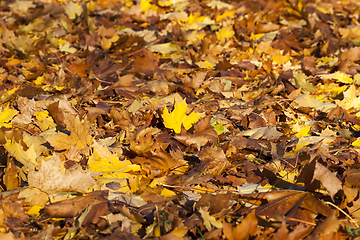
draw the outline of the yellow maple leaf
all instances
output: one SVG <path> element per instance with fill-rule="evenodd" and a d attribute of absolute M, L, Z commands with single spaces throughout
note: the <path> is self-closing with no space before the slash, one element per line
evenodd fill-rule
<path fill-rule="evenodd" d="M 15 109 L 10 109 L 8 105 L 7 107 L 0 112 L 0 127 L 6 127 L 8 128 L 12 126 L 12 125 L 13 124 L 9 123 L 18 112 L 19 111 L 13 110 Z"/>
<path fill-rule="evenodd" d="M 338 100 L 334 101 L 340 106 L 343 107 L 348 110 L 353 109 L 354 109 L 358 110 L 360 107 L 360 98 L 358 95 L 358 89 L 354 86 L 356 85 L 351 85 L 347 90 L 343 92 L 344 98 L 342 101 Z"/>
<path fill-rule="evenodd" d="M 22 61 L 16 58 L 15 59 L 13 55 L 12 57 L 8 59 L 6 65 L 9 66 L 13 66 L 21 64 Z"/>
<path fill-rule="evenodd" d="M 119 35 L 117 34 L 115 34 L 110 38 L 103 37 L 101 41 L 101 45 L 103 49 L 108 50 L 106 49 L 110 49 L 111 45 L 119 39 Z"/>
<path fill-rule="evenodd" d="M 226 38 L 230 38 L 234 36 L 235 34 L 234 30 L 233 30 L 232 26 L 228 26 L 230 27 L 222 28 L 216 33 L 216 35 L 218 40 L 220 40 Z"/>
<path fill-rule="evenodd" d="M 235 14 L 235 10 L 231 10 L 233 11 L 227 11 L 222 14 L 216 16 L 216 22 L 218 22 L 224 18 L 229 17 L 229 18 L 233 18 L 233 17 Z"/>
<path fill-rule="evenodd" d="M 351 145 L 355 147 L 360 147 L 360 139 L 356 139 Z"/>
<path fill-rule="evenodd" d="M 191 13 L 188 19 L 188 24 L 193 24 L 199 22 L 201 22 L 205 20 L 206 16 L 201 15 L 201 13 L 200 12 L 196 12 L 193 14 Z"/>
<path fill-rule="evenodd" d="M 296 135 L 295 133 L 295 136 L 300 138 L 301 137 L 309 136 L 309 134 L 310 128 L 313 126 L 304 126 L 306 127 L 302 127 Z"/>
<path fill-rule="evenodd" d="M 339 81 L 339 82 L 346 83 L 350 84 L 354 82 L 353 81 L 352 78 L 348 74 L 337 71 L 337 73 L 336 71 L 333 78 Z"/>
<path fill-rule="evenodd" d="M 33 206 L 28 210 L 27 214 L 31 216 L 38 217 L 40 214 L 40 209 L 41 211 L 44 207 L 43 206 L 35 205 Z"/>
<path fill-rule="evenodd" d="M 297 178 L 298 174 L 293 172 L 288 172 L 283 170 L 283 171 L 278 172 L 279 175 L 281 176 L 282 180 L 292 183 L 295 183 L 296 181 L 296 176 Z"/>
<path fill-rule="evenodd" d="M 147 0 L 143 0 L 140 2 L 141 10 L 144 12 L 148 10 L 157 10 L 158 8 L 157 6 L 151 3 L 151 1 Z"/>
<path fill-rule="evenodd" d="M 7 140 L 7 142 L 4 146 L 8 153 L 18 161 L 24 165 L 27 170 L 32 169 L 36 169 L 34 168 L 38 165 L 37 164 L 36 160 L 31 158 L 26 150 L 25 152 L 23 148 L 23 147 L 20 143 L 14 142 L 16 141 Z M 29 152 L 30 153 L 31 149 Z"/>
<path fill-rule="evenodd" d="M 66 15 L 70 18 L 69 19 L 73 20 L 78 16 L 80 16 L 83 10 L 79 4 L 78 3 L 70 2 L 70 3 L 66 5 L 65 10 Z"/>
<path fill-rule="evenodd" d="M 101 175 L 102 180 L 107 179 L 105 182 L 113 181 L 115 179 L 125 179 L 129 178 L 131 174 L 128 172 L 133 171 L 138 171 L 142 168 L 139 165 L 133 164 L 128 160 L 122 161 L 120 161 L 118 157 L 114 155 L 111 156 L 107 158 L 100 158 L 99 160 L 95 158 L 90 158 L 88 162 L 89 168 L 92 171 L 96 173 L 100 173 Z"/>
<path fill-rule="evenodd" d="M 293 76 L 295 80 L 297 86 L 302 88 L 302 90 L 306 93 L 312 93 L 316 91 L 317 89 L 314 85 L 306 80 L 306 75 L 301 71 L 293 71 Z"/>
<path fill-rule="evenodd" d="M 166 128 L 173 129 L 176 133 L 180 133 L 181 131 L 181 126 L 183 125 L 186 130 L 190 129 L 194 123 L 195 123 L 200 119 L 200 115 L 201 114 L 192 112 L 191 114 L 187 115 L 186 114 L 188 107 L 186 103 L 186 99 L 185 99 L 180 103 L 176 103 L 173 111 L 170 114 L 166 106 L 165 108 L 162 115 L 163 121 L 164 119 L 164 124 Z"/>
<path fill-rule="evenodd" d="M 204 210 L 202 209 L 204 208 L 201 208 L 198 210 L 201 215 L 202 219 L 203 217 L 204 224 L 207 230 L 210 231 L 212 228 L 212 226 L 216 228 L 221 228 L 223 227 L 222 222 L 216 220 L 215 217 L 211 216 L 208 211 Z"/>
<path fill-rule="evenodd" d="M 50 128 L 56 127 L 56 125 L 51 116 L 49 116 L 49 112 L 48 111 L 45 111 L 41 112 L 35 112 L 34 115 L 37 121 L 36 120 L 36 125 L 38 125 L 41 130 L 44 131 Z"/>
<path fill-rule="evenodd" d="M 166 197 L 172 197 L 176 195 L 176 194 L 175 192 L 170 190 L 166 188 L 163 188 L 161 191 L 160 195 Z"/>
<path fill-rule="evenodd" d="M 59 50 L 65 52 L 70 53 L 74 53 L 76 52 L 76 48 L 72 47 L 70 47 L 70 43 L 68 42 L 64 44 L 59 44 Z"/>

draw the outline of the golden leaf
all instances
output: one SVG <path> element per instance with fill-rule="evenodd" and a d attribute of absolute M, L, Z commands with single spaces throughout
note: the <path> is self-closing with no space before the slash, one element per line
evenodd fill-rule
<path fill-rule="evenodd" d="M 85 120 L 83 124 L 80 120 L 78 116 L 75 117 L 71 115 L 67 115 L 69 116 L 64 121 L 67 127 L 67 130 L 71 131 L 70 135 L 66 134 L 62 132 L 58 132 L 55 134 L 47 135 L 46 140 L 53 146 L 55 150 L 61 150 L 68 149 L 73 146 L 76 145 L 79 150 L 80 150 L 88 146 L 92 143 L 92 137 L 89 133 L 90 129 L 86 121 Z"/>
<path fill-rule="evenodd" d="M 194 123 L 195 123 L 200 119 L 200 115 L 201 114 L 192 112 L 191 114 L 187 115 L 186 114 L 188 107 L 186 103 L 186 102 L 185 98 L 181 103 L 176 103 L 173 111 L 170 114 L 167 108 L 164 109 L 162 116 L 166 128 L 173 129 L 176 133 L 180 133 L 181 131 L 181 126 L 183 125 L 186 130 L 190 129 Z"/>
<path fill-rule="evenodd" d="M 7 122 L 12 121 L 12 119 L 18 112 L 18 111 L 11 109 L 10 109 L 8 105 L 7 107 L 0 112 L 0 127 L 6 127 L 8 128 L 12 126 L 12 124 Z"/>

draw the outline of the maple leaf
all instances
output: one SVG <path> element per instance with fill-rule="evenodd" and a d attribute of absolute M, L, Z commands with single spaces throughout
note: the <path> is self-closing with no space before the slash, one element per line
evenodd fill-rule
<path fill-rule="evenodd" d="M 25 152 L 22 146 L 22 145 L 14 141 L 8 140 L 4 147 L 7 151 L 8 153 L 25 166 L 27 170 L 31 169 L 35 169 L 35 168 L 37 165 L 37 163 L 34 158 L 31 157 L 31 151 L 33 151 L 34 150 L 30 148 L 26 151 Z"/>
<path fill-rule="evenodd" d="M 75 165 L 65 171 L 61 160 L 58 155 L 53 155 L 46 161 L 42 161 L 42 162 L 38 171 L 34 169 L 30 170 L 28 176 L 29 186 L 38 188 L 46 192 L 57 191 L 75 191 L 85 193 L 97 182 L 91 177 L 92 172 L 87 170 L 83 170 L 80 165 Z"/>
<path fill-rule="evenodd" d="M 78 116 L 75 117 L 69 114 L 68 116 L 64 121 L 66 125 L 68 130 L 71 132 L 70 135 L 62 132 L 57 132 L 56 134 L 52 134 L 46 135 L 46 139 L 56 150 L 60 150 L 69 149 L 73 146 L 76 145 L 79 150 L 84 148 L 92 143 L 92 138 L 90 134 L 90 129 L 86 121 L 81 122 Z"/>
<path fill-rule="evenodd" d="M 82 11 L 82 9 L 80 5 L 76 3 L 72 2 L 71 2 L 67 4 L 65 8 L 65 13 L 68 15 L 69 19 L 74 20 L 76 17 L 81 15 Z"/>
<path fill-rule="evenodd" d="M 13 109 L 10 109 L 8 105 L 5 109 L 4 107 L 0 113 L 0 127 L 5 127 L 9 128 L 13 125 L 10 123 L 9 123 L 14 117 L 14 116 L 19 112 Z"/>
<path fill-rule="evenodd" d="M 59 50 L 64 52 L 71 53 L 75 53 L 77 51 L 76 48 L 72 47 L 70 47 L 70 43 L 64 40 L 62 41 L 59 40 Z"/>
<path fill-rule="evenodd" d="M 180 103 L 175 103 L 175 105 L 174 109 L 170 114 L 166 106 L 163 112 L 162 117 L 164 121 L 164 124 L 166 128 L 173 129 L 175 133 L 180 133 L 181 131 L 181 126 L 183 126 L 187 130 L 191 128 L 193 124 L 200 120 L 200 118 L 201 114 L 192 112 L 188 115 L 186 115 L 186 113 L 188 109 L 188 107 L 186 103 L 186 99 L 185 99 Z"/>
<path fill-rule="evenodd" d="M 105 184 L 111 182 L 116 182 L 121 184 L 119 185 L 125 185 L 120 187 L 120 191 L 129 191 L 128 185 L 126 179 L 133 178 L 137 176 L 130 172 L 136 172 L 141 169 L 139 165 L 133 164 L 128 160 L 120 161 L 118 157 L 109 151 L 106 146 L 102 146 L 96 142 L 91 146 L 94 148 L 94 153 L 90 157 L 88 161 L 88 168 L 93 172 L 97 173 L 98 177 L 94 177 L 100 182 Z"/>
<path fill-rule="evenodd" d="M 201 215 L 202 219 L 203 217 L 204 224 L 207 230 L 210 231 L 212 228 L 213 225 L 216 228 L 222 228 L 223 226 L 222 222 L 217 221 L 215 218 L 216 217 L 211 216 L 207 210 L 202 208 L 201 208 L 198 210 Z"/>
<path fill-rule="evenodd" d="M 120 179 L 129 178 L 130 174 L 129 172 L 132 171 L 138 171 L 140 170 L 140 166 L 135 164 L 132 164 L 129 160 L 121 161 L 120 161 L 118 157 L 113 155 L 108 158 L 102 158 L 98 160 L 92 158 L 88 163 L 89 167 L 89 169 L 95 172 L 95 173 L 99 173 L 101 174 L 103 178 L 107 178 Z"/>

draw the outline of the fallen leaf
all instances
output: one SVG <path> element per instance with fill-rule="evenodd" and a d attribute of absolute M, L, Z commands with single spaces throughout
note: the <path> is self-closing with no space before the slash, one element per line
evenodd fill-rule
<path fill-rule="evenodd" d="M 200 118 L 200 114 L 198 113 L 193 112 L 188 115 L 186 115 L 188 108 L 186 103 L 186 99 L 185 99 L 180 103 L 175 103 L 174 109 L 170 114 L 166 106 L 163 112 L 162 117 L 163 118 L 165 127 L 169 128 L 174 130 L 175 133 L 180 133 L 181 131 L 181 126 L 183 126 L 187 130 L 191 128 L 194 123 L 198 122 Z"/>
<path fill-rule="evenodd" d="M 321 164 L 317 162 L 315 166 L 315 169 L 313 179 L 319 180 L 322 184 L 327 190 L 332 198 L 333 198 L 336 193 L 340 190 L 342 189 L 342 182 L 327 168 Z"/>
<path fill-rule="evenodd" d="M 213 227 L 218 228 L 222 228 L 222 223 L 218 221 L 212 216 L 205 209 L 201 208 L 198 210 L 201 215 L 203 219 L 204 224 L 207 230 L 210 231 Z"/>
<path fill-rule="evenodd" d="M 64 122 L 67 128 L 70 132 L 70 134 L 65 133 L 61 132 L 57 132 L 56 134 L 48 135 L 44 138 L 57 150 L 69 149 L 73 146 L 76 145 L 79 150 L 83 149 L 89 146 L 92 142 L 92 138 L 90 134 L 90 129 L 86 120 L 81 121 L 78 116 L 75 117 L 67 114 L 67 118 L 65 118 Z"/>
<path fill-rule="evenodd" d="M 44 210 L 44 214 L 51 217 L 57 218 L 61 218 L 74 217 L 76 216 L 89 206 L 105 202 L 109 202 L 105 198 L 97 196 L 93 196 L 89 195 L 87 196 L 81 196 L 50 204 L 45 206 Z"/>
<path fill-rule="evenodd" d="M 29 186 L 38 188 L 46 192 L 51 192 L 72 191 L 76 192 L 87 193 L 90 188 L 94 186 L 97 182 L 90 176 L 94 173 L 88 170 L 83 170 L 81 166 L 75 165 L 70 168 L 65 170 L 62 162 L 59 156 L 55 154 L 51 156 L 48 160 L 43 160 L 38 171 L 32 168 L 29 172 L 28 177 Z"/>

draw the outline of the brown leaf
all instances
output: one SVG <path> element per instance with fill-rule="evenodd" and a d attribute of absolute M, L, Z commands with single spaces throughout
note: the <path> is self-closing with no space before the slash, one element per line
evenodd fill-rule
<path fill-rule="evenodd" d="M 235 239 L 248 239 L 250 235 L 251 236 L 255 236 L 258 232 L 259 231 L 258 224 L 258 219 L 256 218 L 255 211 L 251 211 L 241 222 L 241 223 L 234 228 L 233 229 L 233 235 Z"/>
<path fill-rule="evenodd" d="M 213 215 L 229 208 L 232 206 L 231 195 L 232 194 L 218 194 L 214 195 L 212 194 L 206 193 L 201 196 L 201 197 L 197 203 L 195 204 L 195 208 L 198 209 L 202 207 L 208 207 L 209 215 Z"/>
<path fill-rule="evenodd" d="M 345 180 L 345 186 L 349 187 L 350 188 L 359 188 L 360 186 L 360 170 L 358 169 L 350 169 L 346 171 L 345 171 L 343 175 Z"/>
<path fill-rule="evenodd" d="M 234 146 L 238 149 L 250 149 L 254 150 L 267 151 L 268 149 L 259 144 L 257 140 L 253 139 L 251 139 L 235 136 L 233 136 L 228 138 L 233 146 Z"/>
<path fill-rule="evenodd" d="M 135 153 L 140 154 L 147 152 L 151 150 L 155 143 L 154 138 L 154 136 L 160 133 L 160 129 L 149 127 L 144 126 L 137 131 L 135 133 L 130 139 L 130 150 L 134 151 Z"/>
<path fill-rule="evenodd" d="M 197 90 L 201 85 L 204 81 L 207 74 L 207 72 L 199 72 L 197 73 L 196 73 L 190 77 L 186 76 L 180 80 L 184 83 L 185 87 L 186 86 L 193 88 L 195 90 Z"/>
<path fill-rule="evenodd" d="M 230 165 L 225 155 L 225 154 L 221 148 L 205 147 L 201 149 L 201 150 L 198 154 L 198 156 L 201 162 L 199 167 L 201 168 L 203 172 L 214 175 L 220 175 L 226 167 L 229 167 Z"/>
<path fill-rule="evenodd" d="M 86 77 L 88 73 L 87 72 L 88 70 L 90 65 L 85 63 L 81 63 L 77 64 L 76 63 L 72 63 L 69 67 L 69 71 L 70 70 L 72 74 L 77 75 L 79 77 Z"/>
<path fill-rule="evenodd" d="M 132 123 L 131 120 L 130 114 L 127 110 L 123 109 L 118 109 L 114 107 L 110 110 L 110 115 L 113 120 L 114 124 L 119 126 L 122 129 L 124 129 Z"/>
<path fill-rule="evenodd" d="M 63 99 L 60 99 L 60 100 L 54 103 L 50 104 L 47 108 L 47 109 L 54 120 L 58 125 L 62 125 L 65 124 L 64 121 L 66 117 L 65 115 L 69 114 L 73 115 L 77 115 L 77 112 L 76 112 L 68 101 Z"/>
<path fill-rule="evenodd" d="M 272 235 L 278 240 L 286 240 L 288 239 L 289 231 L 287 228 L 285 219 L 283 217 L 282 223 L 280 229 L 276 230 L 278 231 Z"/>
<path fill-rule="evenodd" d="M 10 190 L 18 188 L 20 185 L 20 176 L 18 175 L 19 171 L 19 168 L 15 165 L 14 161 L 10 160 L 9 160 L 7 164 L 7 166 L 4 171 L 3 181 L 5 185 L 7 190 Z"/>
<path fill-rule="evenodd" d="M 186 167 L 186 162 L 183 158 L 182 154 L 178 151 L 172 151 L 168 153 L 161 149 L 155 149 L 154 151 L 150 151 L 142 154 L 142 157 L 136 157 L 130 160 L 132 163 L 141 165 L 143 171 L 150 175 L 155 176 L 159 175 L 161 173 L 166 172 L 170 170 L 176 173 L 182 174 Z"/>
<path fill-rule="evenodd" d="M 320 239 L 321 236 L 324 236 L 337 232 L 340 226 L 341 222 L 336 216 L 336 212 L 334 210 L 325 220 L 316 226 L 316 227 L 310 236 L 310 239 Z"/>
<path fill-rule="evenodd" d="M 207 128 L 206 130 L 192 134 L 178 134 L 174 136 L 175 139 L 184 144 L 187 146 L 193 145 L 198 149 L 199 149 L 209 143 L 209 144 L 213 145 L 217 142 L 218 136 L 214 129 L 212 128 Z"/>
<path fill-rule="evenodd" d="M 50 204 L 45 206 L 44 210 L 44 214 L 45 214 L 51 217 L 56 217 L 63 218 L 74 217 L 76 216 L 89 206 L 93 204 L 98 204 L 104 202 L 109 202 L 105 198 L 97 196 L 81 196 L 79 197 L 73 198 L 58 202 Z"/>
<path fill-rule="evenodd" d="M 291 222 L 297 220 L 304 221 L 310 223 L 315 223 L 315 219 L 319 213 L 327 217 L 332 211 L 328 207 L 322 204 L 322 203 L 309 193 L 305 192 L 297 191 L 277 191 L 268 193 L 258 194 L 257 198 L 265 198 L 270 202 L 255 209 L 257 215 L 261 216 L 265 216 L 268 218 L 274 218 L 277 216 L 284 216 L 293 224 L 298 222 Z"/>
<path fill-rule="evenodd" d="M 340 190 L 342 189 L 342 184 L 340 180 L 327 168 L 321 164 L 317 162 L 315 166 L 315 169 L 313 179 L 319 180 L 322 184 L 327 190 L 332 198 L 333 198 L 336 193 Z"/>
<path fill-rule="evenodd" d="M 2 200 L 1 205 L 2 209 L 5 213 L 8 218 L 15 218 L 20 219 L 23 221 L 27 221 L 29 217 L 28 216 L 25 212 L 25 211 L 18 201 L 14 201 L 12 198 L 13 196 L 11 195 Z"/>
<path fill-rule="evenodd" d="M 312 227 L 306 226 L 304 224 L 300 223 L 300 224 L 296 226 L 292 232 L 288 234 L 288 236 L 287 240 L 293 240 L 302 239 L 306 237 L 313 229 Z"/>
<path fill-rule="evenodd" d="M 154 54 L 150 51 L 146 49 L 145 48 L 142 52 L 142 55 L 137 57 L 134 62 L 134 71 L 139 73 L 148 74 L 149 72 L 154 70 L 158 68 L 159 58 L 158 56 Z"/>

